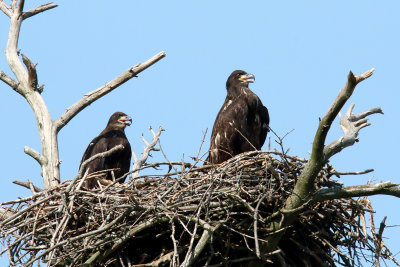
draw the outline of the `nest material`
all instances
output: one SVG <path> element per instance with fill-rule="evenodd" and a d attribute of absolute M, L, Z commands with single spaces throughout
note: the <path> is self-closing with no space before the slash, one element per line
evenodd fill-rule
<path fill-rule="evenodd" d="M 3 203 L 3 206 L 19 212 L 0 223 L 0 236 L 6 246 L 2 253 L 7 252 L 12 265 L 30 265 L 40 260 L 51 266 L 77 266 L 85 263 L 89 266 L 202 266 L 246 266 L 250 262 L 261 258 L 265 264 L 280 266 L 331 266 L 336 265 L 353 266 L 362 265 L 360 260 L 373 262 L 376 256 L 396 262 L 382 242 L 378 242 L 375 233 L 367 234 L 365 215 L 374 216 L 368 199 L 344 199 L 325 201 L 305 208 L 297 222 L 287 229 L 276 250 L 266 255 L 260 255 L 260 248 L 270 233 L 268 223 L 281 217 L 279 212 L 307 161 L 278 153 L 250 152 L 236 157 L 217 167 L 208 166 L 198 167 L 182 162 L 180 170 L 162 175 L 151 175 L 136 178 L 122 185 L 114 183 L 91 191 L 80 189 L 80 183 L 65 182 L 59 186 L 24 199 Z M 331 178 L 336 171 L 327 164 L 319 174 L 315 187 L 341 186 Z"/>

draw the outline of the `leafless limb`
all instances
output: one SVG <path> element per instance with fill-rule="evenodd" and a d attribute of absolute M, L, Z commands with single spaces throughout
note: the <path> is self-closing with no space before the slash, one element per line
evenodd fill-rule
<path fill-rule="evenodd" d="M 33 185 L 31 181 L 24 182 L 19 180 L 14 180 L 13 183 L 24 187 L 30 189 L 32 185 L 33 187 L 36 192 L 40 192 L 44 190 L 40 188 L 34 185 Z"/>
<path fill-rule="evenodd" d="M 241 262 L 246 265 L 257 258 L 258 251 L 263 263 L 278 260 L 282 263 L 288 262 L 288 249 L 297 256 L 298 262 L 307 262 L 307 256 L 319 262 L 333 262 L 332 253 L 349 262 L 355 259 L 351 241 L 376 254 L 376 243 L 356 215 L 374 212 L 366 201 L 352 199 L 338 193 L 334 198 L 326 192 L 339 192 L 334 184 L 325 185 L 325 180 L 333 177 L 335 169 L 325 164 L 318 177 L 317 186 L 323 185 L 332 191 L 317 191 L 316 198 L 296 210 L 300 211 L 297 224 L 274 230 L 267 227 L 276 218 L 283 218 L 295 211 L 283 209 L 286 199 L 292 192 L 297 178 L 294 174 L 304 169 L 306 162 L 292 155 L 286 166 L 279 153 L 274 158 L 268 152 L 254 151 L 239 155 L 214 169 L 200 167 L 173 173 L 162 174 L 149 179 L 137 190 L 133 185 L 137 180 L 131 180 L 124 184 L 117 184 L 89 191 L 81 190 L 75 184 L 72 191 L 68 189 L 72 181 L 66 182 L 28 198 L 8 202 L 7 206 L 1 206 L 0 215 L 7 210 L 10 214 L 4 219 L 0 217 L 0 238 L 4 237 L 7 248 L 0 253 L 10 252 L 10 262 L 23 265 L 44 259 L 49 266 L 68 261 L 70 267 L 82 264 L 100 265 L 110 260 L 121 260 L 139 266 L 160 263 L 179 266 L 179 259 L 187 258 L 181 265 L 230 264 Z M 293 245 L 288 248 L 279 246 L 271 252 L 263 252 L 264 245 L 277 233 L 282 233 Z M 394 258 L 383 244 L 380 259 L 394 262 Z M 384 190 L 398 190 L 398 186 L 386 184 Z M 363 233 L 352 241 L 348 233 Z M 141 251 L 145 251 L 144 260 L 140 260 Z M 380 194 L 385 191 L 377 190 L 370 194 Z M 343 249 L 343 241 L 350 245 Z M 207 249 L 212 239 L 212 249 Z M 278 178 L 286 175 L 284 181 Z M 344 191 L 351 191 L 347 186 Z M 128 255 L 136 255 L 133 259 Z M 34 248 L 40 246 L 40 250 Z"/>
<path fill-rule="evenodd" d="M 83 172 L 86 168 L 89 163 L 97 159 L 104 158 L 109 156 L 116 152 L 121 151 L 125 148 L 124 147 L 123 145 L 117 145 L 109 150 L 101 153 L 96 154 L 91 157 L 83 162 L 80 167 L 78 173 L 75 178 L 74 178 L 70 184 L 67 189 L 67 192 L 70 191 L 72 187 L 77 180 L 81 179 L 84 174 Z"/>
<path fill-rule="evenodd" d="M 17 82 L 13 79 L 7 75 L 2 71 L 0 71 L 0 79 L 5 83 L 11 87 L 13 89 L 18 92 L 20 90 L 17 90 L 18 86 L 19 86 L 18 82 Z"/>
<path fill-rule="evenodd" d="M 119 76 L 97 89 L 87 94 L 80 100 L 65 111 L 57 120 L 53 121 L 47 106 L 41 95 L 42 87 L 38 85 L 38 78 L 36 66 L 27 56 L 22 55 L 22 61 L 19 56 L 18 41 L 21 27 L 23 20 L 40 13 L 56 7 L 56 4 L 50 3 L 39 6 L 23 12 L 24 4 L 25 0 L 13 0 L 9 8 L 4 1 L 0 1 L 0 9 L 11 19 L 6 52 L 7 61 L 16 78 L 16 81 L 1 71 L 0 74 L 0 79 L 25 98 L 31 107 L 35 116 L 37 123 L 41 142 L 42 154 L 35 152 L 31 149 L 26 150 L 26 153 L 34 158 L 41 165 L 44 187 L 45 189 L 56 186 L 60 183 L 60 171 L 59 167 L 60 163 L 58 149 L 58 132 L 75 116 L 83 109 L 101 97 L 118 87 L 155 63 L 165 56 L 164 52 L 159 53 L 144 63 L 140 63 L 130 68 Z M 24 68 L 23 63 L 25 64 L 26 68 Z"/>
<path fill-rule="evenodd" d="M 293 222 L 298 220 L 299 213 L 305 208 L 304 204 L 308 202 L 315 189 L 315 180 L 329 157 L 331 155 L 330 151 L 325 150 L 325 143 L 326 137 L 333 122 L 339 112 L 350 97 L 358 83 L 364 80 L 372 75 L 374 70 L 373 68 L 368 71 L 357 76 L 355 76 L 350 70 L 345 87 L 341 90 L 324 117 L 320 120 L 319 125 L 314 138 L 312 152 L 309 160 L 299 176 L 293 191 L 286 201 L 285 206 L 282 210 L 291 211 L 285 214 L 281 221 L 276 221 L 272 222 L 271 228 L 275 230 L 284 228 L 290 226 Z M 280 241 L 284 233 L 283 232 L 279 232 L 274 235 L 271 235 L 268 239 L 269 242 L 260 249 L 261 253 L 265 253 L 274 250 Z M 364 122 L 362 119 L 360 122 L 355 124 L 355 127 L 362 127 L 357 129 L 364 127 Z M 355 116 L 359 118 L 369 112 Z M 348 113 L 351 114 L 351 108 Z"/>
<path fill-rule="evenodd" d="M 33 8 L 23 13 L 23 20 L 24 20 L 39 13 L 46 11 L 53 8 L 59 6 L 53 3 L 48 3 L 39 6 L 35 8 Z"/>
<path fill-rule="evenodd" d="M 394 184 L 388 181 L 383 183 L 352 186 L 345 187 L 339 188 L 333 188 L 319 189 L 312 198 L 313 202 L 318 201 L 316 202 L 341 198 L 347 198 L 367 196 L 376 195 L 389 195 L 394 196 L 400 198 L 400 188 L 398 184 Z"/>
<path fill-rule="evenodd" d="M 2 0 L 0 2 L 0 8 L 7 16 L 11 18 L 12 12 L 11 8 L 8 7 L 6 3 Z"/>
<path fill-rule="evenodd" d="M 27 146 L 24 147 L 24 152 L 28 155 L 35 159 L 41 166 L 45 164 L 46 162 L 46 158 L 41 155 L 40 153 L 33 149 Z"/>
<path fill-rule="evenodd" d="M 326 160 L 327 160 L 347 147 L 352 146 L 356 142 L 358 142 L 358 134 L 361 129 L 370 125 L 365 117 L 369 115 L 378 113 L 383 114 L 381 108 L 377 107 L 361 113 L 356 115 L 355 116 L 352 112 L 354 105 L 353 103 L 349 108 L 345 116 L 343 118 L 339 112 L 340 120 L 340 125 L 344 133 L 344 136 L 331 143 L 324 148 L 324 156 Z"/>
<path fill-rule="evenodd" d="M 68 108 L 55 122 L 55 128 L 57 132 L 61 130 L 66 124 L 82 110 L 89 105 L 98 99 L 107 94 L 127 81 L 136 76 L 140 73 L 160 60 L 165 57 L 165 52 L 161 52 L 144 62 L 145 63 L 140 63 L 130 68 L 116 78 L 95 90 L 84 95 L 83 98 Z"/>
<path fill-rule="evenodd" d="M 151 151 L 157 151 L 160 149 L 155 148 L 155 146 L 159 140 L 160 135 L 163 130 L 161 126 L 160 126 L 157 133 L 154 132 L 150 126 L 150 131 L 151 131 L 153 135 L 153 139 L 151 143 L 149 143 L 145 140 L 143 136 L 142 137 L 143 142 L 147 145 L 145 147 L 141 157 L 137 158 L 135 154 L 133 152 L 134 159 L 134 163 L 132 169 L 132 179 L 133 179 L 139 176 L 139 171 L 146 162 L 148 157 L 149 157 Z"/>
<path fill-rule="evenodd" d="M 361 175 L 369 173 L 374 171 L 374 169 L 366 169 L 368 170 L 361 171 L 357 171 L 351 172 L 353 171 L 347 172 L 340 172 L 336 171 L 335 170 L 334 175 L 338 176 L 343 175 Z"/>

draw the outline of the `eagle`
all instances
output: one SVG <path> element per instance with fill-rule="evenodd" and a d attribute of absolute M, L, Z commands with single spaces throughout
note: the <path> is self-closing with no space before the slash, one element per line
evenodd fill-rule
<path fill-rule="evenodd" d="M 234 70 L 228 78 L 226 83 L 227 95 L 223 105 L 218 113 L 212 130 L 209 153 L 206 163 L 217 164 L 221 163 L 238 154 L 249 151 L 260 150 L 264 143 L 269 129 L 269 124 L 270 120 L 268 110 L 262 103 L 258 96 L 248 88 L 249 83 L 254 82 L 255 76 L 242 70 Z"/>
<path fill-rule="evenodd" d="M 87 165 L 83 171 L 83 173 L 87 172 L 88 174 L 104 170 L 113 169 L 114 178 L 118 178 L 129 172 L 132 153 L 130 144 L 124 132 L 125 127 L 131 125 L 132 121 L 131 117 L 122 112 L 115 112 L 110 118 L 105 129 L 96 137 L 90 142 L 83 155 L 80 165 L 86 160 L 95 155 L 109 150 L 118 145 L 122 145 L 124 148 L 120 151 L 115 152 L 107 157 L 94 160 Z M 84 187 L 88 189 L 96 187 L 97 183 L 96 179 L 87 179 L 85 182 Z M 111 170 L 101 175 L 100 179 L 112 180 L 112 175 Z M 118 181 L 121 183 L 125 182 L 125 178 Z"/>

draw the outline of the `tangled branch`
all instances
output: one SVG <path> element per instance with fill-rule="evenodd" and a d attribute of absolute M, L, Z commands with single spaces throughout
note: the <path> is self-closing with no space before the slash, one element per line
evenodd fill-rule
<path fill-rule="evenodd" d="M 284 203 L 293 191 L 294 186 L 306 163 L 303 159 L 272 151 L 264 152 L 255 151 L 242 154 L 217 167 L 207 166 L 197 167 L 186 162 L 182 171 L 134 178 L 124 184 L 115 183 L 104 188 L 97 188 L 91 191 L 80 190 L 79 183 L 66 182 L 55 188 L 38 192 L 32 197 L 4 203 L 0 210 L 8 210 L 7 216 L 0 223 L 0 234 L 7 247 L 0 253 L 8 253 L 13 265 L 29 265 L 41 260 L 49 266 L 75 266 L 80 264 L 114 266 L 121 262 L 126 265 L 141 266 L 169 265 L 174 266 L 247 264 L 259 258 L 264 262 L 288 264 L 299 263 L 306 265 L 360 265 L 360 257 L 372 262 L 378 259 L 396 262 L 382 240 L 383 226 L 376 235 L 366 233 L 365 217 L 373 215 L 372 206 L 364 199 L 353 199 L 341 192 L 355 192 L 346 187 L 341 188 L 334 179 L 336 170 L 327 163 L 318 175 L 315 186 L 320 189 L 313 200 L 302 207 L 298 220 L 290 226 L 277 231 L 285 231 L 276 249 L 266 254 L 260 249 L 276 231 L 270 227 L 272 221 L 285 217 Z M 399 190 L 397 185 L 384 183 L 375 187 L 385 188 L 374 192 L 391 194 L 393 190 Z"/>

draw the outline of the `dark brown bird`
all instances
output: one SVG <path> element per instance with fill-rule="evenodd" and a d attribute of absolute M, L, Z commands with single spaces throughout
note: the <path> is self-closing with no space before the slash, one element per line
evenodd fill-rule
<path fill-rule="evenodd" d="M 248 84 L 254 82 L 254 75 L 248 74 L 242 70 L 235 70 L 229 77 L 226 83 L 227 95 L 224 103 L 217 116 L 212 130 L 209 153 L 206 163 L 217 164 L 221 163 L 238 154 L 249 151 L 260 150 L 264 143 L 269 129 L 269 116 L 268 109 L 262 103 L 258 96 L 248 88 Z"/>
<path fill-rule="evenodd" d="M 88 172 L 88 174 L 99 171 L 113 169 L 114 176 L 116 179 L 129 172 L 132 153 L 130 144 L 124 132 L 125 127 L 131 125 L 132 119 L 124 113 L 120 112 L 115 112 L 110 118 L 105 129 L 95 138 L 91 141 L 84 153 L 80 164 L 91 157 L 99 153 L 105 152 L 118 145 L 122 145 L 124 147 L 122 151 L 116 152 L 107 157 L 94 160 L 87 165 L 83 173 Z M 87 179 L 84 186 L 89 189 L 97 186 L 97 182 L 96 179 Z M 104 174 L 100 179 L 112 180 L 112 176 L 111 171 L 104 173 Z M 124 182 L 125 178 L 119 181 L 120 183 Z"/>

